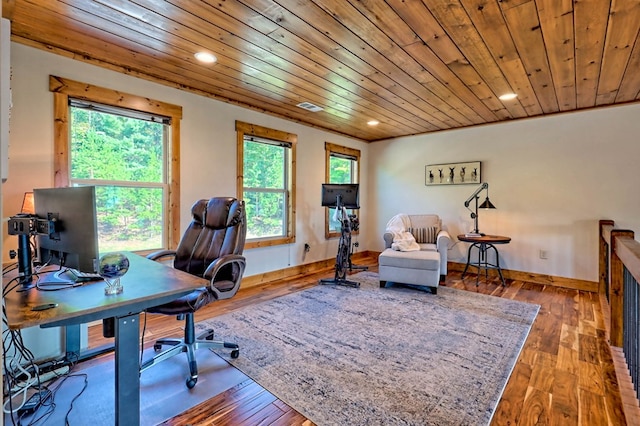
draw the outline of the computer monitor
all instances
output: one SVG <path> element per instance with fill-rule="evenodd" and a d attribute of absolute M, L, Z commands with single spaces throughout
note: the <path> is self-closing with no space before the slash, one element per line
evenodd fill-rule
<path fill-rule="evenodd" d="M 52 230 L 37 230 L 37 240 L 41 264 L 55 264 L 89 273 L 97 272 L 99 255 L 95 194 L 95 186 L 82 186 L 72 187 L 41 189 L 34 189 L 35 214 L 38 219 L 44 219 L 54 225 Z"/>
<path fill-rule="evenodd" d="M 350 209 L 359 209 L 359 184 L 322 184 L 322 207 L 337 207 L 339 198 L 341 206 Z"/>

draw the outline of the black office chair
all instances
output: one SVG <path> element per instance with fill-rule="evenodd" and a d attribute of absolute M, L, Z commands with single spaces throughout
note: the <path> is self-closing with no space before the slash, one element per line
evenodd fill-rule
<path fill-rule="evenodd" d="M 190 389 L 195 386 L 198 376 L 195 350 L 201 347 L 231 349 L 232 358 L 239 357 L 239 346 L 234 343 L 214 341 L 214 330 L 208 330 L 196 337 L 194 325 L 194 312 L 214 301 L 233 297 L 239 288 L 245 266 L 245 259 L 242 255 L 246 236 L 246 218 L 244 202 L 234 198 L 221 197 L 197 201 L 192 207 L 193 220 L 184 234 L 176 251 L 164 250 L 149 254 L 150 259 L 161 261 L 173 260 L 173 267 L 210 280 L 210 285 L 204 288 L 200 288 L 187 295 L 169 303 L 149 309 L 146 312 L 177 316 L 179 320 L 185 320 L 184 339 L 160 339 L 155 342 L 154 349 L 158 352 L 166 345 L 173 346 L 142 364 L 141 372 L 160 362 L 183 352 L 187 353 L 190 375 L 185 384 Z"/>

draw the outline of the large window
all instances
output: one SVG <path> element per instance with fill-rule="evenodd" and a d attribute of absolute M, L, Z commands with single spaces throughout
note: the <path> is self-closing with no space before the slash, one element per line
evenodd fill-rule
<path fill-rule="evenodd" d="M 295 223 L 295 151 L 297 139 L 296 135 L 236 121 L 238 161 L 238 197 L 245 201 L 247 218 L 247 248 L 290 243 L 295 241 L 294 227 Z"/>
<path fill-rule="evenodd" d="M 179 237 L 177 230 L 179 209 L 177 187 L 178 168 L 176 159 L 178 138 L 174 133 L 179 130 L 180 108 L 166 104 L 87 85 L 79 87 L 80 83 L 52 76 L 50 82 L 55 98 L 56 152 L 61 153 L 56 158 L 56 186 L 69 186 L 92 185 L 96 187 L 96 202 L 100 252 L 120 250 L 143 251 L 176 246 Z"/>
<path fill-rule="evenodd" d="M 360 151 L 356 149 L 349 148 L 326 142 L 325 145 L 325 167 L 326 165 L 325 175 L 326 183 L 359 183 L 359 173 Z M 331 208 L 326 208 L 325 225 L 325 235 L 327 239 L 340 236 L 340 221 L 334 220 L 335 214 L 335 209 Z M 358 215 L 358 211 L 353 210 L 349 210 L 348 213 Z"/>

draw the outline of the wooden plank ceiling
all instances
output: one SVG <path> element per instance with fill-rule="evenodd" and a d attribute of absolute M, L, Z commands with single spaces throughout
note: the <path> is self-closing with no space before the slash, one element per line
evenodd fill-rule
<path fill-rule="evenodd" d="M 629 102 L 640 100 L 640 0 L 234 0 L 3 0 L 3 15 L 12 20 L 12 37 L 14 41 L 186 90 L 368 141 Z M 200 64 L 192 55 L 203 50 L 217 55 L 217 64 Z M 324 108 L 319 112 L 310 112 L 297 106 L 304 101 Z M 512 91 L 518 98 L 501 101 L 498 96 Z M 369 120 L 379 120 L 378 126 L 366 125 Z"/>

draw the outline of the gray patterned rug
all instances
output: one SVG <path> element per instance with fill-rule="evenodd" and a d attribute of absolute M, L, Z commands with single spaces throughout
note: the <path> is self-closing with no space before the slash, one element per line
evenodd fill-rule
<path fill-rule="evenodd" d="M 379 289 L 378 274 L 366 271 L 349 277 L 361 283 L 360 288 L 323 285 L 248 307 L 198 324 L 199 328 L 214 327 L 217 338 L 237 342 L 241 347 L 239 359 L 230 359 L 228 353 L 221 353 L 229 362 L 318 425 L 483 425 L 489 423 L 540 306 L 443 287 L 438 288 L 438 294 L 397 286 Z"/>

